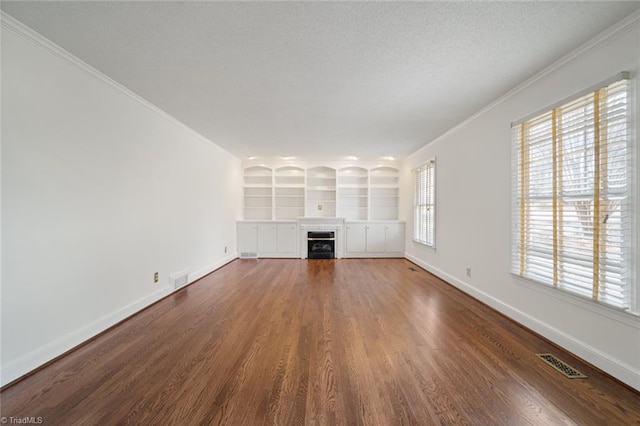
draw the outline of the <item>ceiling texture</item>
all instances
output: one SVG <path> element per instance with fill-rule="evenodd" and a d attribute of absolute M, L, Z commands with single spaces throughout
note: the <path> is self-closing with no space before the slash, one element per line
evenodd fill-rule
<path fill-rule="evenodd" d="M 2 10 L 238 157 L 278 158 L 285 155 L 303 159 L 337 159 L 353 156 L 363 159 L 402 158 L 441 135 L 488 104 L 640 7 L 640 2 L 478 2 L 302 2 L 42 1 L 1 1 Z"/>

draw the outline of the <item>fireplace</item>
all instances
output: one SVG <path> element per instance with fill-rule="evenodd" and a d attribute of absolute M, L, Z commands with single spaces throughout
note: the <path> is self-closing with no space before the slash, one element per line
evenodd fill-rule
<path fill-rule="evenodd" d="M 307 234 L 307 249 L 308 247 L 307 257 L 311 259 L 331 259 L 335 258 L 335 231 L 309 231 Z"/>
<path fill-rule="evenodd" d="M 297 219 L 299 234 L 298 232 L 299 243 L 298 243 L 300 258 L 333 259 L 339 259 L 344 255 L 345 225 L 344 218 L 331 217 L 321 218 L 301 217 Z"/>

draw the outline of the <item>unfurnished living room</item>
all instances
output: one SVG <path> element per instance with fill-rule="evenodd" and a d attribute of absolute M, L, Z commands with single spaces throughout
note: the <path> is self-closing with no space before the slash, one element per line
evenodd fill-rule
<path fill-rule="evenodd" d="M 121 424 L 162 425 L 450 425 L 640 425 L 640 9 L 639 1 L 288 1 L 51 1 L 1 1 L 1 281 L 0 424 L 100 425 Z"/>

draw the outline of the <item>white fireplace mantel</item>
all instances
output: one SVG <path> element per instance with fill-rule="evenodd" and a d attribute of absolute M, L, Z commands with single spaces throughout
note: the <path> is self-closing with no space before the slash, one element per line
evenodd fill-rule
<path fill-rule="evenodd" d="M 345 228 L 345 218 L 322 218 L 302 217 L 297 219 L 298 233 L 300 237 L 299 245 L 300 251 L 300 258 L 304 259 L 307 258 L 307 232 L 326 231 L 335 231 L 335 242 L 336 258 L 342 258 L 344 254 Z"/>

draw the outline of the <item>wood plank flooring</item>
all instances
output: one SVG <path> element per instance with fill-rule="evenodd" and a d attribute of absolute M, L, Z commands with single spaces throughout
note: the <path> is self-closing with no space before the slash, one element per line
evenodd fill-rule
<path fill-rule="evenodd" d="M 630 390 L 403 259 L 352 259 L 330 260 L 264 259 L 235 261 L 155 305 L 19 383 L 2 392 L 2 417 L 41 417 L 45 425 L 99 425 L 122 424 L 167 425 L 224 424 L 229 425 L 443 425 L 454 424 L 485 425 L 623 425 L 640 424 L 640 394 Z M 587 375 L 588 379 L 567 379 L 534 355 L 549 351 Z"/>

